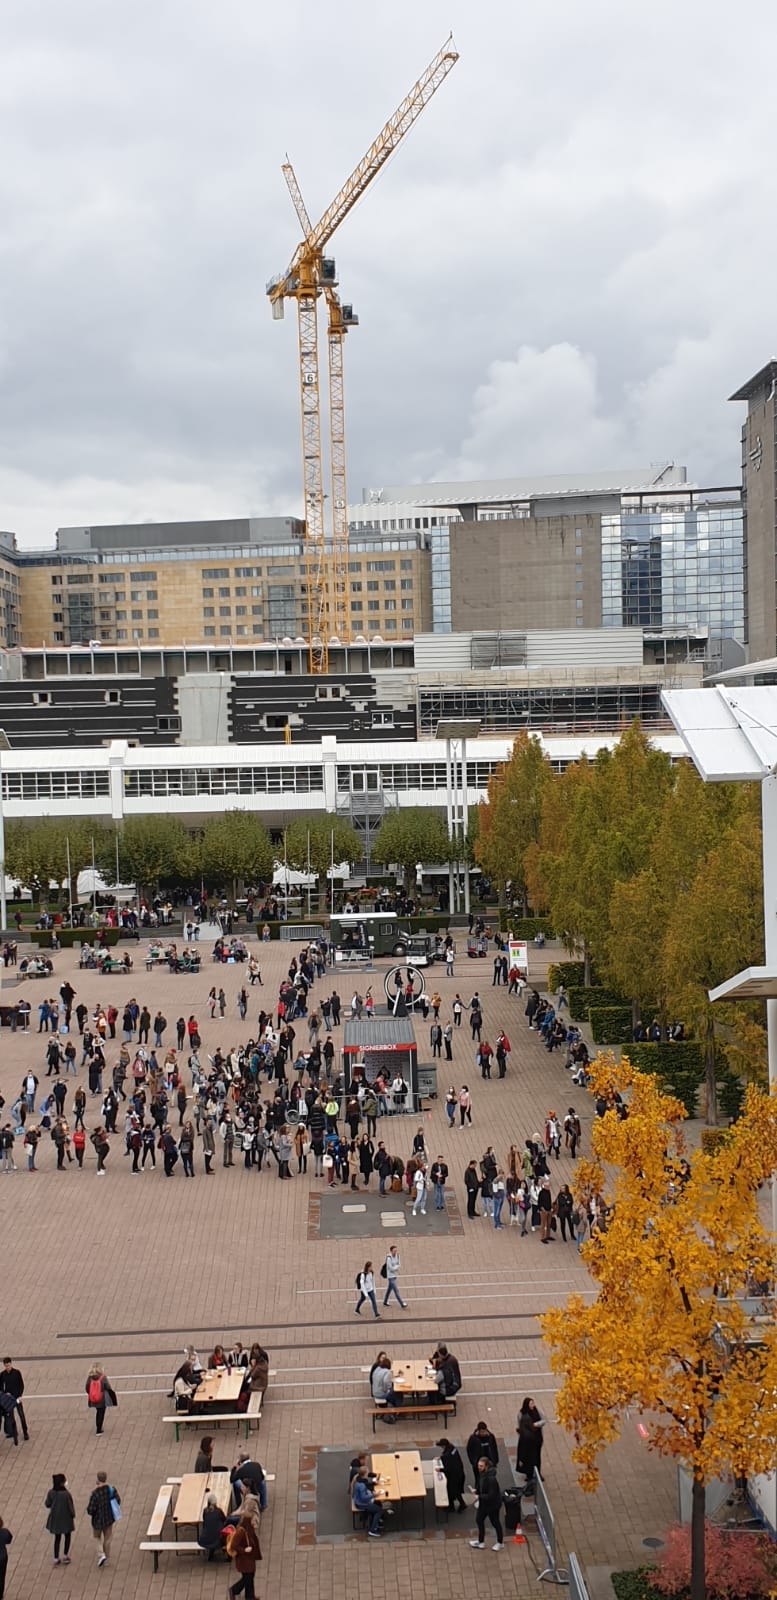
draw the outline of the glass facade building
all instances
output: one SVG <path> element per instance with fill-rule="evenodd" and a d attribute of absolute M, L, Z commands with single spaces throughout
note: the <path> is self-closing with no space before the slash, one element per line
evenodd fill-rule
<path fill-rule="evenodd" d="M 429 536 L 431 555 L 432 625 L 432 630 L 436 633 L 450 633 L 452 628 L 451 615 L 451 578 L 450 533 L 449 526 L 442 524 L 432 529 Z"/>
<path fill-rule="evenodd" d="M 602 625 L 611 627 L 680 628 L 707 627 L 711 637 L 745 640 L 743 510 L 733 497 L 721 502 L 689 496 L 683 504 L 631 508 L 626 504 L 618 514 L 602 515 Z"/>

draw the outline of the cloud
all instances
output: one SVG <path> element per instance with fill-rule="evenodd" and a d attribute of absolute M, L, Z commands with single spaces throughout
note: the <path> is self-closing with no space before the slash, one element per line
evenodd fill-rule
<path fill-rule="evenodd" d="M 773 133 L 771 66 L 777 47 L 777 10 L 769 0 L 751 0 L 746 28 L 733 28 L 725 0 L 559 1 L 529 10 L 486 0 L 475 11 L 462 0 L 395 1 L 390 13 L 343 0 L 323 9 L 292 0 L 280 12 L 234 0 L 6 0 L 1 23 L 4 71 L 0 87 L 0 525 L 16 525 L 26 542 L 45 543 L 59 523 L 138 516 L 298 510 L 301 480 L 295 320 L 273 324 L 263 288 L 294 252 L 298 229 L 279 168 L 288 149 L 312 214 L 320 213 L 453 23 L 461 61 L 333 242 L 344 298 L 353 300 L 362 323 L 348 338 L 346 380 L 351 498 L 369 483 L 410 481 L 478 463 L 484 472 L 592 469 L 674 457 L 698 480 L 737 477 L 740 415 L 725 397 L 775 352 L 767 342 L 777 226 L 771 205 Z"/>

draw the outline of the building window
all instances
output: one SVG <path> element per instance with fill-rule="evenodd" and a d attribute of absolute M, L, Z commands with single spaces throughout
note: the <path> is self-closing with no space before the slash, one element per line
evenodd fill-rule
<path fill-rule="evenodd" d="M 351 608 L 352 612 L 363 612 L 363 602 L 360 600 L 352 601 Z"/>
<path fill-rule="evenodd" d="M 362 581 L 351 581 L 351 593 L 362 593 Z"/>
<path fill-rule="evenodd" d="M 219 598 L 224 599 L 228 599 L 230 596 L 230 590 L 229 586 L 223 586 L 219 588 Z"/>
<path fill-rule="evenodd" d="M 386 599 L 384 603 L 386 612 L 396 611 L 396 599 Z"/>
<path fill-rule="evenodd" d="M 367 572 L 392 572 L 396 569 L 394 560 L 375 560 L 371 561 L 367 560 L 366 566 Z"/>
<path fill-rule="evenodd" d="M 379 584 L 377 580 L 368 580 L 366 586 L 368 592 L 377 592 L 379 589 Z"/>
<path fill-rule="evenodd" d="M 202 575 L 203 579 L 216 580 L 227 578 L 229 577 L 229 568 L 211 568 L 209 569 L 203 569 Z"/>
<path fill-rule="evenodd" d="M 385 631 L 395 631 L 397 628 L 397 620 L 389 617 L 385 619 L 383 624 Z"/>
<path fill-rule="evenodd" d="M 159 628 L 148 628 L 148 639 L 159 639 Z"/>
<path fill-rule="evenodd" d="M 104 696 L 104 703 L 111 705 L 117 705 L 121 703 L 121 690 L 117 689 L 110 689 L 105 691 Z"/>
<path fill-rule="evenodd" d="M 253 598 L 261 597 L 262 593 L 262 588 L 261 584 L 251 586 L 251 594 Z"/>
<path fill-rule="evenodd" d="M 148 609 L 147 616 L 148 620 L 157 620 L 159 615 L 158 609 L 152 607 Z"/>
<path fill-rule="evenodd" d="M 47 707 L 52 705 L 52 693 L 44 691 L 33 691 L 32 696 L 32 705 L 39 707 Z"/>
<path fill-rule="evenodd" d="M 263 612 L 263 606 L 259 604 L 254 604 L 251 608 L 251 612 L 252 616 L 261 616 Z"/>
<path fill-rule="evenodd" d="M 163 732 L 180 733 L 181 729 L 181 719 L 179 715 L 165 714 L 161 714 L 157 716 L 157 727 L 158 731 Z"/>
<path fill-rule="evenodd" d="M 131 612 L 131 621 L 142 621 L 143 615 L 142 609 L 132 609 Z"/>
<path fill-rule="evenodd" d="M 378 612 L 380 608 L 380 602 L 376 600 L 370 600 L 368 603 L 368 612 Z"/>
<path fill-rule="evenodd" d="M 55 611 L 53 614 L 53 623 L 64 623 L 64 612 Z"/>
<path fill-rule="evenodd" d="M 230 625 L 220 626 L 219 632 L 221 637 L 226 638 L 230 638 L 232 631 Z"/>
<path fill-rule="evenodd" d="M 396 579 L 385 579 L 384 582 L 384 591 L 396 591 Z"/>
<path fill-rule="evenodd" d="M 239 617 L 243 617 L 247 615 L 247 607 L 244 605 L 237 605 L 235 608 L 235 615 Z"/>
<path fill-rule="evenodd" d="M 51 577 L 51 585 L 55 587 L 61 587 L 63 581 L 61 575 L 55 575 Z"/>
<path fill-rule="evenodd" d="M 214 588 L 211 586 L 205 586 L 202 590 L 203 598 L 209 599 L 214 598 Z"/>
<path fill-rule="evenodd" d="M 583 606 L 583 602 L 582 599 L 576 599 L 576 610 L 582 610 Z"/>
<path fill-rule="evenodd" d="M 413 578 L 402 578 L 400 581 L 401 590 L 406 591 L 412 591 L 413 587 Z"/>
<path fill-rule="evenodd" d="M 203 606 L 203 617 L 211 617 L 215 616 L 215 606 Z"/>
<path fill-rule="evenodd" d="M 207 638 L 215 636 L 215 626 L 211 625 L 206 625 L 203 630 L 204 636 Z"/>
<path fill-rule="evenodd" d="M 157 571 L 141 570 L 131 571 L 129 575 L 131 583 L 138 582 L 143 583 L 156 582 L 157 578 Z"/>
<path fill-rule="evenodd" d="M 406 598 L 401 599 L 401 608 L 403 612 L 413 611 L 414 603 L 412 599 Z"/>
<path fill-rule="evenodd" d="M 413 567 L 413 559 L 403 558 L 400 561 L 400 570 L 405 571 L 412 571 Z"/>
<path fill-rule="evenodd" d="M 127 637 L 127 630 L 123 628 L 119 628 L 115 630 L 116 632 L 116 641 L 126 641 Z"/>
<path fill-rule="evenodd" d="M 55 632 L 54 637 L 56 643 L 64 642 L 64 632 L 60 631 L 59 632 Z"/>
<path fill-rule="evenodd" d="M 227 617 L 231 616 L 231 606 L 227 605 L 220 605 L 218 609 L 218 613 L 220 617 Z"/>
<path fill-rule="evenodd" d="M 245 585 L 240 585 L 235 587 L 234 594 L 235 592 L 235 596 L 242 597 L 246 596 L 247 591 Z"/>

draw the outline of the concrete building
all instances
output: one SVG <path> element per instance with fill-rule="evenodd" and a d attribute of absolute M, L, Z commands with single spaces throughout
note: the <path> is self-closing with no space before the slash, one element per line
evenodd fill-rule
<path fill-rule="evenodd" d="M 745 635 L 750 661 L 773 658 L 777 652 L 777 362 L 773 359 L 730 397 L 732 401 L 746 401 L 747 413 L 742 429 L 742 480 L 744 515 L 745 584 Z"/>

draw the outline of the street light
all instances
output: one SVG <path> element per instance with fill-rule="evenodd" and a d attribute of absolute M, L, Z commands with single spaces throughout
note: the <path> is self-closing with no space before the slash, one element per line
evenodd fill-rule
<path fill-rule="evenodd" d="M 446 740 L 446 766 L 447 822 L 449 840 L 457 844 L 456 861 L 449 864 L 449 911 L 454 911 L 454 870 L 458 884 L 459 861 L 458 856 L 459 827 L 461 828 L 462 856 L 466 854 L 466 840 L 468 829 L 468 798 L 466 744 L 468 738 L 478 738 L 482 724 L 480 719 L 462 718 L 439 720 L 436 729 L 436 738 Z M 464 911 L 468 916 L 470 909 L 469 866 L 464 859 Z M 460 743 L 461 749 L 461 784 L 459 792 L 458 765 L 454 752 Z"/>
<path fill-rule="evenodd" d="M 7 927 L 6 870 L 5 859 L 5 822 L 3 790 L 2 762 L 0 758 L 0 929 L 5 932 Z M 11 746 L 5 730 L 0 729 L 0 755 L 3 750 L 10 750 Z"/>

